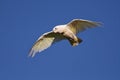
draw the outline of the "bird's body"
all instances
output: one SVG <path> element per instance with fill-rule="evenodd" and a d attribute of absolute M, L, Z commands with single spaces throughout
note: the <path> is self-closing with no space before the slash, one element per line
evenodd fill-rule
<path fill-rule="evenodd" d="M 53 28 L 53 32 L 56 33 L 62 34 L 64 37 L 68 39 L 72 46 L 75 46 L 79 44 L 80 43 L 79 40 L 76 36 L 71 30 L 67 28 L 67 25 L 58 25 L 60 26 L 55 26 L 57 27 Z"/>
<path fill-rule="evenodd" d="M 59 25 L 54 27 L 52 31 L 46 33 L 39 37 L 35 44 L 33 46 L 29 54 L 29 56 L 33 56 L 32 57 L 38 52 L 40 52 L 46 49 L 52 45 L 53 43 L 66 39 L 69 41 L 72 46 L 76 46 L 83 41 L 82 40 L 82 39 L 79 38 L 75 35 L 82 31 L 87 30 L 85 29 L 94 27 L 99 26 L 99 23 L 87 20 L 79 19 L 75 19 L 73 20 L 67 24 L 63 25 Z"/>

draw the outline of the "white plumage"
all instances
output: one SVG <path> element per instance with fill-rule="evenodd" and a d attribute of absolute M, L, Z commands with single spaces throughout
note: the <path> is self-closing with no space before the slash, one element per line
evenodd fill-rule
<path fill-rule="evenodd" d="M 87 29 L 88 28 L 92 28 L 100 25 L 100 23 L 87 20 L 79 19 L 75 19 L 73 20 L 67 24 L 63 25 L 59 25 L 54 27 L 52 31 L 45 33 L 41 36 L 40 36 L 31 49 L 30 54 L 29 52 L 29 56 L 30 56 L 34 57 L 36 53 L 40 52 L 46 49 L 52 45 L 54 43 L 60 41 L 64 39 L 67 39 L 73 47 L 74 46 L 75 46 L 82 42 L 82 39 L 79 38 L 75 35 L 78 33 Z"/>

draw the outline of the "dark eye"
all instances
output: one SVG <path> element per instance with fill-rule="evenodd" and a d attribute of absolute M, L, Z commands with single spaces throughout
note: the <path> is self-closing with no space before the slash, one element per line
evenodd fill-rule
<path fill-rule="evenodd" d="M 56 30 L 58 28 L 53 28 Z"/>

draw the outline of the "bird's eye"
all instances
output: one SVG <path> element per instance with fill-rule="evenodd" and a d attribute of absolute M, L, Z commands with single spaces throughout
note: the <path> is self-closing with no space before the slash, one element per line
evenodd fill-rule
<path fill-rule="evenodd" d="M 58 28 L 53 28 L 56 30 Z"/>

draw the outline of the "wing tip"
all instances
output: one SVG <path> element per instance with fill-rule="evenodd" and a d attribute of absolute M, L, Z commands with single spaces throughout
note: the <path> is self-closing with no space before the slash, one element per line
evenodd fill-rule
<path fill-rule="evenodd" d="M 100 26 L 104 23 L 100 22 L 94 21 L 83 19 L 76 19 L 78 18 L 74 19 L 70 22 L 76 21 L 79 20 L 77 21 L 81 20 L 79 21 L 85 21 L 94 23 L 95 26 Z"/>
<path fill-rule="evenodd" d="M 34 57 L 36 52 L 32 49 L 31 50 L 28 55 L 28 57 L 32 57 L 33 58 Z"/>
<path fill-rule="evenodd" d="M 103 23 L 101 22 L 94 22 L 96 27 L 102 27 Z"/>
<path fill-rule="evenodd" d="M 39 53 L 45 50 L 45 49 L 37 51 L 32 48 L 29 53 L 28 56 L 28 57 L 32 57 L 32 58 L 37 54 L 35 53 Z"/>

